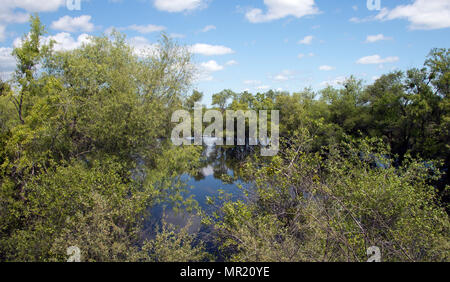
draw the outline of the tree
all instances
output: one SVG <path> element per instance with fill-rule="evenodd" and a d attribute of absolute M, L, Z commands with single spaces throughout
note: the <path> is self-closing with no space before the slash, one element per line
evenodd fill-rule
<path fill-rule="evenodd" d="M 203 98 L 203 93 L 200 92 L 196 90 L 194 90 L 191 95 L 187 98 L 185 104 L 186 104 L 186 108 L 190 109 L 188 110 L 193 110 L 196 103 L 199 103 Z"/>
<path fill-rule="evenodd" d="M 20 89 L 18 95 L 14 95 L 12 96 L 14 104 L 16 107 L 19 120 L 23 125 L 24 121 L 24 116 L 31 105 L 31 100 L 33 96 L 37 95 L 35 77 L 38 65 L 43 62 L 43 59 L 51 52 L 52 46 L 52 41 L 48 45 L 42 44 L 43 36 L 45 33 L 45 29 L 42 25 L 38 16 L 30 16 L 30 33 L 22 37 L 21 46 L 14 49 L 13 56 L 18 60 L 17 69 L 15 75 L 15 81 L 20 85 Z"/>
<path fill-rule="evenodd" d="M 118 32 L 111 36 L 93 37 L 79 48 L 71 51 L 52 52 L 41 44 L 44 28 L 37 17 L 33 17 L 31 34 L 23 38 L 23 44 L 14 50 L 18 63 L 16 74 L 20 92 L 0 99 L 11 98 L 18 111 L 20 120 L 17 124 L 2 103 L 1 112 L 7 126 L 0 134 L 0 261 L 65 261 L 67 248 L 74 245 L 81 249 L 84 261 L 118 261 L 141 260 L 143 241 L 141 230 L 143 219 L 148 217 L 147 211 L 157 203 L 166 202 L 178 208 L 196 209 L 196 202 L 186 196 L 186 188 L 180 176 L 195 169 L 201 154 L 198 147 L 175 147 L 163 138 L 171 131 L 170 114 L 181 105 L 191 77 L 190 55 L 185 48 L 176 45 L 163 35 L 155 53 L 137 56 Z M 38 61 L 41 68 L 37 71 Z"/>
<path fill-rule="evenodd" d="M 227 106 L 229 99 L 230 99 L 234 96 L 234 92 L 233 92 L 230 90 L 224 90 L 219 93 L 213 95 L 212 98 L 212 105 L 217 105 L 222 112 L 222 114 L 225 110 Z"/>
<path fill-rule="evenodd" d="M 242 167 L 253 186 L 244 189 L 247 196 L 246 202 L 225 197 L 219 198 L 214 202 L 218 210 L 206 223 L 212 224 L 219 240 L 221 249 L 228 260 L 235 261 L 367 261 L 366 249 L 373 245 L 381 248 L 383 261 L 447 261 L 450 250 L 448 236 L 450 226 L 448 216 L 443 208 L 436 203 L 437 194 L 432 186 L 426 184 L 430 171 L 420 160 L 409 159 L 402 167 L 397 168 L 392 165 L 385 147 L 377 139 L 349 140 L 337 146 L 332 146 L 320 154 L 310 151 L 310 138 L 304 133 L 285 141 L 281 154 L 268 162 L 253 157 Z M 385 164 L 384 168 L 377 168 L 373 166 L 375 159 Z M 439 173 L 431 170 L 432 178 L 439 177 Z"/>

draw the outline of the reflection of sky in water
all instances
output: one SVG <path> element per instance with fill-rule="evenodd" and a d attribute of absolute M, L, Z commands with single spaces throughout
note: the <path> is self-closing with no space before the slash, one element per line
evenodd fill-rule
<path fill-rule="evenodd" d="M 207 197 L 219 196 L 218 190 L 222 190 L 233 195 L 234 199 L 242 197 L 242 191 L 237 186 L 238 182 L 231 184 L 223 182 L 215 173 L 214 166 L 220 166 L 224 168 L 228 175 L 233 176 L 235 172 L 230 168 L 229 168 L 223 160 L 215 160 L 213 164 L 209 164 L 199 170 L 201 175 L 201 179 L 188 175 L 183 175 L 182 179 L 186 184 L 189 189 L 190 195 L 193 195 L 195 200 L 199 203 L 199 205 L 204 211 L 208 212 L 209 208 L 207 204 Z M 167 223 L 168 222 L 180 226 L 184 226 L 187 221 L 191 216 L 187 214 L 177 214 L 173 212 L 169 206 L 165 206 L 165 211 L 162 205 L 152 208 L 150 221 L 145 224 L 147 228 L 159 221 L 164 210 Z M 206 137 L 208 138 L 204 138 L 205 148 L 203 153 L 205 157 L 210 157 L 215 150 L 215 138 Z M 201 228 L 200 220 L 197 216 L 192 218 L 193 223 L 190 229 L 191 232 L 196 232 Z"/>
<path fill-rule="evenodd" d="M 202 169 L 202 173 L 205 178 L 200 180 L 197 180 L 191 176 L 187 182 L 188 187 L 192 187 L 191 193 L 194 195 L 195 200 L 197 200 L 202 208 L 207 208 L 206 201 L 207 196 L 218 196 L 218 190 L 221 189 L 228 193 L 232 193 L 236 197 L 241 194 L 241 190 L 235 184 L 231 184 L 225 183 L 219 179 L 214 176 L 214 170 L 212 166 L 207 167 Z M 228 169 L 228 174 L 232 176 L 234 172 L 230 169 Z M 207 173 L 203 173 L 204 170 Z"/>
<path fill-rule="evenodd" d="M 211 176 L 214 174 L 214 169 L 212 165 L 210 165 L 201 169 L 201 174 L 206 177 Z"/>

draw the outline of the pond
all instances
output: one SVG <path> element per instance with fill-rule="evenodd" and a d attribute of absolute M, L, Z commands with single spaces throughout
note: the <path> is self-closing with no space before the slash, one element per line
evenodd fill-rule
<path fill-rule="evenodd" d="M 207 198 L 212 197 L 219 196 L 221 190 L 232 195 L 233 200 L 243 198 L 243 193 L 239 186 L 245 186 L 250 185 L 237 176 L 235 170 L 246 157 L 253 152 L 249 146 L 241 146 L 225 147 L 216 145 L 217 138 L 204 138 L 202 161 L 203 166 L 199 169 L 197 175 L 190 175 L 186 174 L 181 177 L 182 181 L 186 184 L 189 189 L 190 193 L 204 212 L 209 213 L 211 208 L 207 203 Z M 155 225 L 159 223 L 163 215 L 168 223 L 183 227 L 190 219 L 191 225 L 189 231 L 193 233 L 198 233 L 202 227 L 199 217 L 188 213 L 175 213 L 169 204 L 161 204 L 151 209 L 151 220 L 145 224 L 145 228 L 150 231 Z M 234 179 L 232 181 L 224 180 L 224 178 Z"/>

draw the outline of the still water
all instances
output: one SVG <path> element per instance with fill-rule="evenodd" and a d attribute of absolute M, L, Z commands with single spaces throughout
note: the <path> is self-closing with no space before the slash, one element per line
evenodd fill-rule
<path fill-rule="evenodd" d="M 184 174 L 181 178 L 189 189 L 190 194 L 198 202 L 199 206 L 204 212 L 209 213 L 211 208 L 207 203 L 207 197 L 216 197 L 220 195 L 219 190 L 232 195 L 232 200 L 243 198 L 243 193 L 239 186 L 245 187 L 249 185 L 238 177 L 235 172 L 245 157 L 252 153 L 252 149 L 247 146 L 239 146 L 224 148 L 226 147 L 216 145 L 216 138 L 204 138 L 202 158 L 202 166 L 195 175 Z M 201 228 L 200 217 L 187 213 L 175 213 L 169 204 L 161 204 L 151 210 L 151 220 L 145 224 L 147 230 L 152 230 L 154 226 L 160 222 L 162 216 L 164 215 L 166 222 L 182 227 L 190 220 L 191 222 L 190 232 L 197 233 Z M 225 180 L 223 178 L 230 178 Z"/>

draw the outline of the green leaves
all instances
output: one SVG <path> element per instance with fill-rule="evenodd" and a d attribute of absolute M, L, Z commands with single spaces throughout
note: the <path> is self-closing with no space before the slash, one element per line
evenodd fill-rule
<path fill-rule="evenodd" d="M 72 51 L 52 52 L 51 45 L 42 45 L 42 38 L 45 31 L 37 16 L 31 18 L 31 31 L 13 52 L 18 61 L 15 81 L 17 88 L 11 89 L 8 84 L 1 83 L 0 130 L 0 209 L 2 216 L 0 220 L 0 260 L 39 261 L 65 261 L 66 247 L 78 245 L 85 261 L 119 261 L 140 259 L 142 220 L 156 203 L 169 202 L 193 212 L 199 207 L 187 194 L 180 176 L 196 167 L 200 157 L 199 148 L 173 147 L 167 140 L 171 129 L 170 114 L 182 104 L 183 92 L 188 87 L 192 74 L 190 55 L 185 48 L 177 45 L 164 35 L 153 54 L 138 54 L 127 44 L 124 36 L 116 32 L 110 37 L 91 37 L 87 43 Z M 12 116 L 13 108 L 18 115 Z"/>
<path fill-rule="evenodd" d="M 251 176 L 253 187 L 247 188 L 248 202 L 227 200 L 221 207 L 215 218 L 211 218 L 223 248 L 228 252 L 230 260 L 247 261 L 365 261 L 368 246 L 379 246 L 383 251 L 383 261 L 439 261 L 447 259 L 448 247 L 449 218 L 444 209 L 437 204 L 436 190 L 428 184 L 431 173 L 422 160 L 407 159 L 401 167 L 393 167 L 388 150 L 381 140 L 375 138 L 355 139 L 351 138 L 339 145 L 326 148 L 319 154 L 308 150 L 307 137 L 284 141 L 280 155 L 268 163 L 249 158 L 245 166 L 247 175 Z"/>

